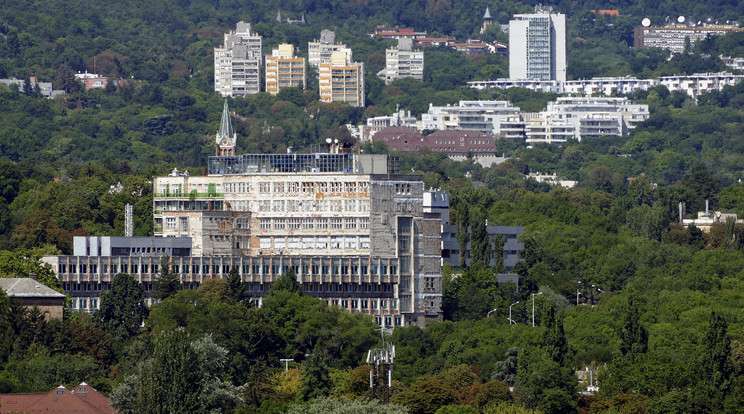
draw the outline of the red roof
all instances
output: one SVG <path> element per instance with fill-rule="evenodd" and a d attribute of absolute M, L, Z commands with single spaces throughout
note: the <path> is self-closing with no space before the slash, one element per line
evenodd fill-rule
<path fill-rule="evenodd" d="M 71 391 L 62 385 L 47 393 L 25 394 L 0 394 L 0 413 L 22 413 L 69 414 L 114 414 L 113 410 L 108 399 L 93 388 L 84 383 L 82 383 Z"/>

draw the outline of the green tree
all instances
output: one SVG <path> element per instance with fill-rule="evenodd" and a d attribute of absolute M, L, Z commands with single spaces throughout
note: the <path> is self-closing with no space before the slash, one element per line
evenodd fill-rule
<path fill-rule="evenodd" d="M 639 354 L 647 353 L 648 347 L 648 332 L 641 322 L 640 318 L 641 314 L 640 306 L 638 305 L 635 292 L 628 292 L 628 300 L 623 313 L 623 324 L 619 333 L 621 341 L 620 350 L 623 356 L 627 356 L 632 358 Z"/>
<path fill-rule="evenodd" d="M 296 274 L 292 268 L 290 268 L 283 274 L 274 281 L 271 287 L 271 293 L 282 291 L 286 291 L 302 295 L 305 292 L 302 286 L 297 280 Z"/>
<path fill-rule="evenodd" d="M 476 266 L 482 268 L 489 267 L 492 251 L 486 226 L 486 218 L 485 213 L 481 208 L 476 208 L 475 213 L 471 213 L 472 219 L 470 220 L 471 228 L 471 235 L 470 240 L 472 259 L 471 266 Z"/>
<path fill-rule="evenodd" d="M 300 392 L 301 399 L 305 401 L 321 397 L 327 397 L 330 393 L 333 385 L 329 375 L 327 358 L 322 354 L 314 352 L 303 363 L 301 379 L 302 385 Z"/>
<path fill-rule="evenodd" d="M 158 276 L 155 283 L 155 296 L 162 300 L 166 299 L 178 293 L 181 289 L 180 276 L 172 272 L 170 257 L 164 254 L 160 259 Z"/>
<path fill-rule="evenodd" d="M 706 379 L 709 385 L 718 388 L 727 388 L 731 370 L 731 341 L 727 334 L 727 324 L 723 316 L 713 311 L 710 318 L 709 327 L 705 337 L 701 359 L 702 365 L 706 375 Z"/>
<path fill-rule="evenodd" d="M 244 283 L 237 267 L 233 266 L 227 276 L 227 281 L 232 299 L 237 303 L 241 303 L 251 307 L 251 294 L 248 292 L 246 284 Z"/>
<path fill-rule="evenodd" d="M 95 325 L 115 338 L 120 341 L 125 341 L 139 332 L 140 326 L 147 316 L 148 310 L 145 303 L 141 284 L 129 274 L 119 273 L 114 277 L 110 289 L 101 292 L 100 307 L 93 316 Z"/>
<path fill-rule="evenodd" d="M 366 400 L 368 399 L 355 400 L 344 398 L 324 397 L 320 397 L 310 401 L 308 404 L 295 404 L 290 406 L 287 412 L 289 414 L 354 414 L 358 413 L 381 414 L 405 414 L 409 412 L 404 406 L 392 404 L 382 405 L 378 400 Z"/>
<path fill-rule="evenodd" d="M 545 330 L 543 337 L 543 345 L 550 358 L 561 366 L 566 367 L 570 361 L 570 353 L 565 334 L 563 323 L 563 318 L 556 313 L 554 306 L 551 302 L 547 309 L 547 314 L 544 321 Z"/>

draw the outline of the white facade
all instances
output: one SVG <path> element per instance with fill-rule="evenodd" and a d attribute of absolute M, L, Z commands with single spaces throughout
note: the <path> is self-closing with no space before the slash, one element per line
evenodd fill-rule
<path fill-rule="evenodd" d="M 566 20 L 564 14 L 553 14 L 551 10 L 537 6 L 535 14 L 516 14 L 509 24 L 509 75 L 511 79 L 535 79 L 545 81 L 551 80 L 566 81 Z"/>
<path fill-rule="evenodd" d="M 744 75 L 735 75 L 725 72 L 719 73 L 702 73 L 685 76 L 668 76 L 659 78 L 659 83 L 667 87 L 671 91 L 682 91 L 695 99 L 701 94 L 715 90 L 720 91 L 726 86 L 733 86 L 744 80 Z"/>
<path fill-rule="evenodd" d="M 224 96 L 244 96 L 260 92 L 260 72 L 263 60 L 262 37 L 251 32 L 251 24 L 240 21 L 237 25 L 236 30 L 225 34 L 222 47 L 214 49 L 214 73 L 215 91 Z"/>
<path fill-rule="evenodd" d="M 385 80 L 385 84 L 387 85 L 400 78 L 409 77 L 420 80 L 423 80 L 424 62 L 424 51 L 414 51 L 412 47 L 413 39 L 405 37 L 398 39 L 398 47 L 386 49 L 386 67 L 377 75 Z"/>
<path fill-rule="evenodd" d="M 398 174 L 386 155 L 350 154 L 248 154 L 234 157 L 210 157 L 209 176 L 173 175 L 153 178 L 155 236 L 174 237 L 189 235 L 192 240 L 191 257 L 174 260 L 186 280 L 224 276 L 231 267 L 237 266 L 245 281 L 265 292 L 277 277 L 291 268 L 308 293 L 353 312 L 360 312 L 384 318 L 379 324 L 387 327 L 421 323 L 425 317 L 437 317 L 441 314 L 440 223 L 438 218 L 425 217 L 422 209 L 424 188 L 421 176 Z M 231 173 L 219 173 L 227 167 Z M 204 268 L 205 259 L 210 265 Z"/>
<path fill-rule="evenodd" d="M 335 38 L 336 36 L 334 32 L 329 30 L 322 30 L 321 32 L 320 39 L 312 42 L 308 42 L 308 64 L 318 67 L 322 64 L 326 64 L 330 63 L 333 52 L 340 51 L 347 54 L 351 60 L 352 52 L 345 44 L 336 43 Z"/>
<path fill-rule="evenodd" d="M 457 106 L 447 106 L 437 107 L 430 104 L 429 111 L 421 116 L 421 121 L 418 127 L 419 130 L 476 130 L 496 135 L 501 134 L 501 125 L 511 116 L 519 114 L 519 107 L 514 107 L 509 101 L 460 101 Z"/>
<path fill-rule="evenodd" d="M 557 101 L 549 103 L 546 109 L 527 121 L 525 126 L 526 142 L 531 143 L 561 143 L 571 139 L 581 140 L 583 137 L 613 135 L 619 136 L 628 134 L 630 130 L 635 128 L 637 124 L 648 119 L 649 114 L 648 105 L 634 103 L 626 98 L 586 98 L 560 97 Z"/>

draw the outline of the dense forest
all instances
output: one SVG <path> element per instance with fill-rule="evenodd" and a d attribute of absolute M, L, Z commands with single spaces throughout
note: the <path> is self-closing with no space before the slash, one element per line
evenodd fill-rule
<path fill-rule="evenodd" d="M 442 154 L 400 155 L 402 170 L 421 173 L 427 186 L 450 191 L 453 221 L 461 228 L 483 229 L 484 223 L 525 226 L 523 263 L 517 266 L 521 287 L 495 283 L 499 265 L 489 268 L 480 253 L 500 250 L 474 235 L 472 243 L 479 253 L 470 269 L 443 268 L 443 318 L 424 327 L 398 328 L 385 338 L 397 348 L 390 405 L 381 405 L 369 387 L 369 366 L 363 363 L 368 349 L 382 345 L 373 319 L 340 311 L 304 294 L 290 273 L 273 285 L 264 307 L 256 310 L 236 276 L 203 284 L 197 291 L 181 291 L 165 266 L 157 290 L 162 302 L 148 309 L 142 303 L 142 291 L 131 275 L 118 275 L 93 316 L 68 311 L 64 319 L 47 322 L 35 310 L 26 310 L 0 293 L 0 392 L 46 392 L 62 383 L 70 385 L 85 381 L 107 394 L 122 412 L 186 412 L 573 413 L 674 413 L 739 412 L 744 400 L 744 226 L 722 222 L 707 232 L 679 225 L 678 202 L 694 215 L 709 201 L 712 209 L 744 213 L 744 126 L 744 84 L 693 98 L 659 87 L 630 97 L 650 106 L 651 117 L 628 136 L 587 139 L 558 146 L 496 141 L 508 161 L 485 168 L 471 161 L 453 162 Z M 499 56 L 467 56 L 444 48 L 427 49 L 424 81 L 400 80 L 387 86 L 375 75 L 384 65 L 384 50 L 393 43 L 365 36 L 378 24 L 405 26 L 462 39 L 478 37 L 483 12 L 488 5 L 497 23 L 507 23 L 512 13 L 530 12 L 535 2 L 477 0 L 248 2 L 189 0 L 147 2 L 33 1 L 5 4 L 0 11 L 0 78 L 29 79 L 32 73 L 68 93 L 57 100 L 42 99 L 32 87 L 0 88 L 0 276 L 13 277 L 36 273 L 42 282 L 60 290 L 52 271 L 37 261 L 44 254 L 70 253 L 73 235 L 123 235 L 124 204 L 135 206 L 135 236 L 152 235 L 152 177 L 178 168 L 200 176 L 213 149 L 223 100 L 213 92 L 212 50 L 239 19 L 252 22 L 268 50 L 282 41 L 296 44 L 301 54 L 322 29 L 332 28 L 366 66 L 367 107 L 318 103 L 317 86 L 229 100 L 240 152 L 307 151 L 330 136 L 356 146 L 345 126 L 402 108 L 420 115 L 430 105 L 452 104 L 463 99 L 507 99 L 526 110 L 538 110 L 557 96 L 521 90 L 473 91 L 464 82 L 507 76 L 508 60 Z M 671 57 L 664 50 L 632 49 L 632 29 L 644 16 L 661 25 L 668 16 L 684 15 L 697 20 L 741 20 L 744 2 L 670 2 L 546 2 L 569 17 L 568 70 L 570 78 L 631 75 L 645 77 L 725 70 L 719 55 L 744 56 L 744 35 L 736 33 L 700 42 L 689 52 Z M 86 71 L 127 79 L 122 87 L 84 91 L 72 74 Z M 532 171 L 551 172 L 579 183 L 574 189 L 555 188 L 524 178 Z M 600 391 L 592 395 L 579 394 L 576 371 L 590 372 Z M 294 19 L 304 12 L 308 25 L 276 23 L 277 11 Z M 481 36 L 486 40 L 506 39 L 495 24 Z M 602 16 L 590 9 L 619 8 L 620 16 Z M 366 152 L 388 152 L 384 145 L 366 145 Z M 295 359 L 286 372 L 279 358 Z"/>

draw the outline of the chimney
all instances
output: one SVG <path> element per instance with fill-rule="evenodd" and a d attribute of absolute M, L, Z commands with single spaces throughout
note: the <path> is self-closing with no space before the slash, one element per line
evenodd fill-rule
<path fill-rule="evenodd" d="M 35 273 L 30 273 L 29 276 L 29 278 L 35 281 L 37 281 L 37 274 Z"/>
<path fill-rule="evenodd" d="M 705 201 L 705 215 L 708 216 L 709 214 L 709 201 L 707 198 Z"/>

